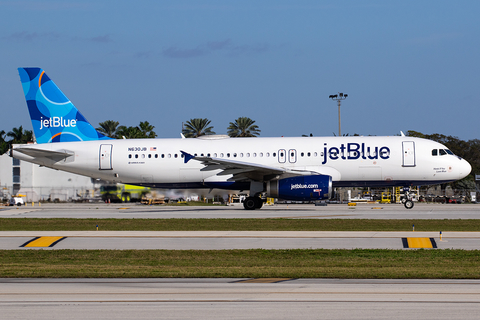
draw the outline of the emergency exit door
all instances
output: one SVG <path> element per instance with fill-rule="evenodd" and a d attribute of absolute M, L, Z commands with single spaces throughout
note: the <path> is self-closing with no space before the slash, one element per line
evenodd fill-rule
<path fill-rule="evenodd" d="M 406 141 L 402 142 L 403 146 L 402 145 L 403 157 L 403 166 L 406 167 L 413 167 L 416 165 L 415 154 L 415 145 L 413 141 Z"/>
<path fill-rule="evenodd" d="M 102 170 L 112 170 L 112 155 L 113 145 L 109 144 L 102 144 L 101 146 L 100 144 L 99 164 L 99 169 Z"/>

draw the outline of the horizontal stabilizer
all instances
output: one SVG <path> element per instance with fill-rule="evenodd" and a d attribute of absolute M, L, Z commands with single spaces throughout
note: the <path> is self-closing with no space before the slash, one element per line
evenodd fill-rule
<path fill-rule="evenodd" d="M 73 152 L 66 150 L 57 150 L 55 151 L 47 150 L 32 148 L 15 148 L 11 151 L 18 152 L 19 152 L 35 158 L 66 158 L 74 155 L 74 152 Z"/>

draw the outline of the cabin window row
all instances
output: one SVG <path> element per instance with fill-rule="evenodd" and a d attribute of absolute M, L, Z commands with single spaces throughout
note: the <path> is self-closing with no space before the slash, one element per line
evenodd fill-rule
<path fill-rule="evenodd" d="M 277 152 L 269 153 L 271 152 L 262 153 L 264 152 L 257 153 L 209 153 L 205 154 L 203 153 L 199 154 L 195 153 L 194 155 L 195 157 L 199 156 L 204 157 L 222 158 L 227 157 L 227 158 L 234 157 L 232 158 L 243 157 L 277 157 Z M 152 158 L 158 159 L 156 158 L 184 158 L 183 154 L 129 154 L 128 157 L 129 159 L 133 158 L 137 159 L 140 158 L 144 159 L 147 158 L 151 159 Z M 317 157 L 319 156 L 323 157 L 323 152 L 318 153 L 316 152 L 301 152 L 300 155 L 302 157 Z M 285 156 L 284 152 L 279 152 L 280 158 Z M 334 152 L 330 152 L 333 156 L 337 154 Z M 294 157 L 296 153 L 292 153 L 290 156 Z"/>

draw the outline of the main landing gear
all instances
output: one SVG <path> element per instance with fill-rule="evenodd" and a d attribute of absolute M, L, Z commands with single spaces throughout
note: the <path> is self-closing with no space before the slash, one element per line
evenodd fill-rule
<path fill-rule="evenodd" d="M 263 200 L 259 197 L 253 196 L 255 197 L 247 197 L 243 202 L 244 208 L 247 210 L 251 210 L 260 209 L 263 205 Z"/>

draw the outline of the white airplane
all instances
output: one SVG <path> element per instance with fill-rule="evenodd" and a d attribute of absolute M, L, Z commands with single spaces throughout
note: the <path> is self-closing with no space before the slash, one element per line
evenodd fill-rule
<path fill-rule="evenodd" d="M 442 144 L 424 139 L 402 136 L 381 137 L 373 136 L 270 138 L 230 138 L 226 136 L 204 136 L 193 139 L 111 139 L 96 131 L 41 68 L 18 68 L 36 139 L 36 144 L 13 145 L 9 153 L 12 157 L 51 168 L 114 182 L 170 189 L 195 188 L 215 188 L 237 190 L 250 190 L 250 195 L 243 203 L 246 210 L 260 209 L 263 203 L 262 196 L 292 200 L 318 200 L 330 198 L 333 187 L 361 187 L 400 186 L 404 187 L 445 183 L 464 178 L 471 172 L 471 166 L 467 161 L 455 155 Z M 407 191 L 405 207 L 411 209 L 414 205 Z"/>

